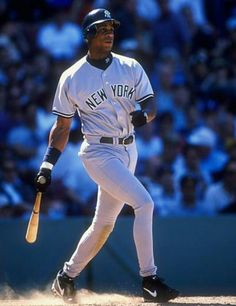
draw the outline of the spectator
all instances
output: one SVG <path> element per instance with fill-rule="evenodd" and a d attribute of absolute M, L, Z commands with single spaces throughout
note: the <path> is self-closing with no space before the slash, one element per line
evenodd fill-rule
<path fill-rule="evenodd" d="M 213 176 L 215 172 L 222 170 L 223 167 L 227 159 L 226 154 L 223 152 L 217 149 L 217 134 L 207 127 L 199 127 L 190 134 L 188 139 L 188 143 L 197 147 L 198 154 L 200 159 L 202 169 L 207 172 L 210 176 Z"/>
<path fill-rule="evenodd" d="M 80 26 L 70 21 L 67 16 L 63 10 L 57 12 L 51 22 L 44 24 L 40 27 L 36 38 L 37 44 L 40 49 L 44 50 L 50 54 L 54 60 L 73 60 L 77 56 L 79 52 L 82 47 L 83 42 L 82 31 Z"/>
<path fill-rule="evenodd" d="M 40 131 L 37 126 L 36 121 L 36 106 L 32 103 L 24 106 L 21 110 L 21 122 L 10 130 L 7 136 L 7 143 L 8 145 L 14 153 L 16 159 L 19 167 L 22 172 L 30 171 L 30 164 L 34 157 L 36 153 L 38 147 L 40 143 Z"/>
<path fill-rule="evenodd" d="M 218 213 L 236 212 L 236 160 L 229 160 L 226 164 L 223 170 L 222 178 L 220 181 L 213 184 L 207 189 L 205 199 L 205 206 L 208 212 L 214 215 Z"/>
<path fill-rule="evenodd" d="M 181 7 L 180 5 L 179 11 L 182 15 L 186 22 L 187 28 L 189 32 L 189 36 L 191 37 L 191 52 L 196 53 L 203 51 L 210 52 L 211 54 L 216 45 L 216 34 L 213 27 L 212 27 L 208 24 L 204 18 L 200 20 L 197 20 L 197 16 L 193 6 L 192 4 L 197 3 L 197 1 L 190 1 L 187 3 L 183 3 Z M 180 2 L 182 1 L 177 1 Z"/>
<path fill-rule="evenodd" d="M 202 0 L 193 0 L 195 1 L 189 0 L 171 0 L 170 3 L 171 9 L 178 12 L 184 7 L 188 7 L 194 14 L 196 21 L 197 24 L 202 25 L 206 24 L 207 22 L 205 11 L 204 2 L 206 1 Z"/>
<path fill-rule="evenodd" d="M 15 54 L 15 60 L 17 61 L 26 56 L 29 56 L 30 54 L 31 49 L 29 39 L 29 33 L 24 26 L 22 22 L 16 22 L 10 21 L 8 20 L 4 25 L 2 28 L 2 35 L 4 35 L 10 40 L 11 48 L 11 49 L 15 48 L 14 52 Z"/>
<path fill-rule="evenodd" d="M 181 139 L 176 135 L 174 135 L 163 138 L 163 147 L 162 151 L 160 155 L 157 155 L 152 158 L 151 158 L 150 162 L 152 166 L 152 171 L 148 172 L 151 174 L 156 168 L 163 167 L 166 169 L 171 169 L 172 173 L 172 174 L 178 172 L 178 168 L 181 167 L 182 163 L 181 149 L 182 145 Z"/>
<path fill-rule="evenodd" d="M 16 47 L 15 45 L 6 34 L 0 34 L 0 42 L 1 60 L 1 65 L 7 66 L 7 64 L 9 64 L 13 62 L 18 62 L 20 59 L 20 55 L 19 51 Z"/>
<path fill-rule="evenodd" d="M 153 24 L 153 47 L 155 51 L 156 57 L 157 59 L 161 51 L 165 48 L 173 48 L 177 51 L 180 56 L 185 58 L 188 54 L 191 41 L 190 40 L 189 34 L 187 30 L 185 21 L 180 14 L 172 11 L 169 5 L 169 0 L 158 0 L 160 11 L 160 15 L 157 20 Z M 165 33 L 165 35 L 162 34 Z"/>
<path fill-rule="evenodd" d="M 141 0 L 137 0 L 137 16 L 143 20 L 144 20 L 149 23 L 155 21 L 155 20 L 158 16 L 158 13 L 159 9 L 156 0 L 144 0 L 146 1 Z"/>
<path fill-rule="evenodd" d="M 125 2 L 121 0 L 114 0 L 109 2 L 109 8 L 108 6 L 109 11 L 113 12 L 114 17 L 118 20 L 119 20 L 123 27 L 119 27 L 117 30 L 115 43 L 117 47 L 121 49 L 125 49 L 127 45 L 128 44 L 132 44 L 136 46 L 136 48 L 138 47 L 136 39 L 136 25 L 137 21 L 136 14 L 136 6 L 135 0 L 126 0 Z"/>
<path fill-rule="evenodd" d="M 21 217 L 32 210 L 32 206 L 27 202 L 27 197 L 30 198 L 30 190 L 17 175 L 17 170 L 13 161 L 11 160 L 5 160 L 2 164 L 1 170 L 0 181 L 0 217 Z M 31 195 L 32 197 L 32 192 Z"/>
<path fill-rule="evenodd" d="M 173 178 L 173 172 L 170 167 L 166 167 L 160 166 L 160 167 L 156 169 L 156 174 L 153 183 L 148 186 L 147 187 L 150 192 L 150 193 L 153 198 L 155 204 L 154 211 L 157 215 L 164 216 L 174 215 L 173 214 L 176 209 L 177 197 L 177 195 L 176 190 Z"/>
<path fill-rule="evenodd" d="M 198 150 L 196 146 L 192 145 L 186 144 L 183 150 L 183 157 L 181 165 L 176 170 L 176 171 L 174 175 L 175 177 L 176 185 L 181 187 L 181 183 L 182 177 L 191 177 L 189 176 L 196 178 L 197 185 L 195 186 L 197 191 L 197 199 L 203 199 L 207 187 L 212 181 L 212 179 L 209 173 L 205 170 L 204 169 L 201 164 L 200 157 L 198 154 Z"/>
<path fill-rule="evenodd" d="M 174 129 L 178 132 L 184 132 L 187 128 L 187 115 L 186 111 L 191 103 L 191 97 L 190 88 L 184 83 L 179 83 L 174 86 L 173 93 L 173 101 L 174 109 L 172 113 L 173 113 L 174 123 Z"/>
<path fill-rule="evenodd" d="M 199 51 L 191 56 L 189 59 L 188 68 L 188 79 L 190 82 L 193 95 L 197 97 L 202 100 L 202 99 L 206 99 L 204 90 L 203 89 L 203 85 L 210 72 L 209 67 L 209 62 L 208 53 L 204 51 Z"/>
<path fill-rule="evenodd" d="M 200 112 L 197 108 L 195 103 L 193 100 L 192 102 L 185 111 L 186 113 L 186 121 L 185 136 L 191 134 L 192 131 L 195 130 L 201 126 L 203 122 L 201 113 Z"/>
<path fill-rule="evenodd" d="M 146 169 L 149 168 L 147 164 L 150 158 L 154 157 L 155 155 L 159 155 L 161 154 L 163 145 L 162 144 L 162 140 L 156 134 L 155 127 L 155 123 L 151 123 L 143 127 L 138 133 L 136 142 L 138 151 L 139 153 L 139 162 L 136 171 L 139 175 L 144 174 Z"/>
<path fill-rule="evenodd" d="M 198 181 L 194 176 L 188 175 L 184 175 L 180 180 L 180 187 L 178 199 L 177 204 L 173 213 L 174 215 L 179 216 L 197 216 L 206 214 L 204 207 L 203 202 L 199 200 L 198 195 Z"/>
<path fill-rule="evenodd" d="M 159 113 L 167 112 L 170 111 L 170 112 L 174 110 L 173 99 L 173 91 L 174 73 L 173 66 L 172 66 L 165 64 L 161 64 L 157 69 L 157 84 L 154 84 L 154 86 L 158 92 L 158 99 L 157 103 L 158 105 Z"/>
<path fill-rule="evenodd" d="M 207 76 L 202 85 L 202 88 L 204 93 L 208 98 L 213 100 L 217 102 L 217 105 L 221 106 L 226 104 L 234 98 L 235 98 L 236 94 L 234 83 L 234 81 L 231 77 L 229 63 L 223 58 L 217 58 L 212 61 L 211 65 L 212 69 L 211 70 L 212 72 Z"/>

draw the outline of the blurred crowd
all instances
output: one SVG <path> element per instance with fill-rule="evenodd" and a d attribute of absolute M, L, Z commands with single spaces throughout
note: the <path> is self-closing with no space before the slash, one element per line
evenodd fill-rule
<path fill-rule="evenodd" d="M 154 88 L 158 109 L 157 119 L 136 131 L 136 137 L 139 154 L 139 160 L 136 173 L 153 197 L 155 204 L 155 214 L 162 216 L 189 216 L 212 215 L 236 212 L 236 4 L 234 0 L 86 0 L 20 0 L 0 0 L 0 197 L 0 217 L 28 217 L 35 197 L 34 180 L 47 146 L 48 133 L 56 117 L 51 112 L 52 102 L 58 80 L 63 71 L 86 53 L 86 46 L 83 40 L 81 25 L 84 16 L 93 8 L 105 7 L 122 23 L 116 34 L 114 51 L 135 58 L 142 64 L 148 75 Z M 79 119 L 75 116 L 68 145 L 53 171 L 53 182 L 48 191 L 43 197 L 42 215 L 51 218 L 61 218 L 68 216 L 92 215 L 96 201 L 96 186 L 87 175 L 77 155 L 82 139 Z M 121 214 L 132 214 L 129 208 L 126 204 Z"/>

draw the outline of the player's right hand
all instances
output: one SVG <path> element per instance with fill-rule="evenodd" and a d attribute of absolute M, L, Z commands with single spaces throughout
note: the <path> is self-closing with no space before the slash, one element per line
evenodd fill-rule
<path fill-rule="evenodd" d="M 34 181 L 35 187 L 37 192 L 45 192 L 50 184 L 51 184 L 51 170 L 46 168 L 40 168 L 40 170 L 36 176 Z"/>

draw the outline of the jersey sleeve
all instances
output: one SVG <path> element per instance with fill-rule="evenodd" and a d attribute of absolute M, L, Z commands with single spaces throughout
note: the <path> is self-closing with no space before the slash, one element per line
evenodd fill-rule
<path fill-rule="evenodd" d="M 52 113 L 66 118 L 70 118 L 73 117 L 76 111 L 76 108 L 74 104 L 69 97 L 69 88 L 68 77 L 66 77 L 63 73 L 62 75 L 57 86 L 56 92 L 54 98 L 53 104 Z"/>
<path fill-rule="evenodd" d="M 154 97 L 154 93 L 150 82 L 148 77 L 142 66 L 136 61 L 135 62 L 135 90 L 136 102 L 139 103 L 140 103 L 148 98 L 153 97 Z"/>

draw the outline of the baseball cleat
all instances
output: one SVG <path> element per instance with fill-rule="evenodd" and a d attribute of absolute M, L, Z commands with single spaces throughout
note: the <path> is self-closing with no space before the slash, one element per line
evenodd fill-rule
<path fill-rule="evenodd" d="M 54 281 L 53 282 L 51 289 L 54 295 L 63 298 L 64 302 L 69 303 L 76 303 L 76 290 L 73 277 L 71 278 L 62 271 L 64 270 L 60 270 L 57 275 Z"/>
<path fill-rule="evenodd" d="M 143 277 L 142 285 L 144 302 L 166 302 L 177 297 L 180 293 L 178 291 L 166 285 L 161 279 L 156 276 L 149 276 L 147 277 Z"/>

